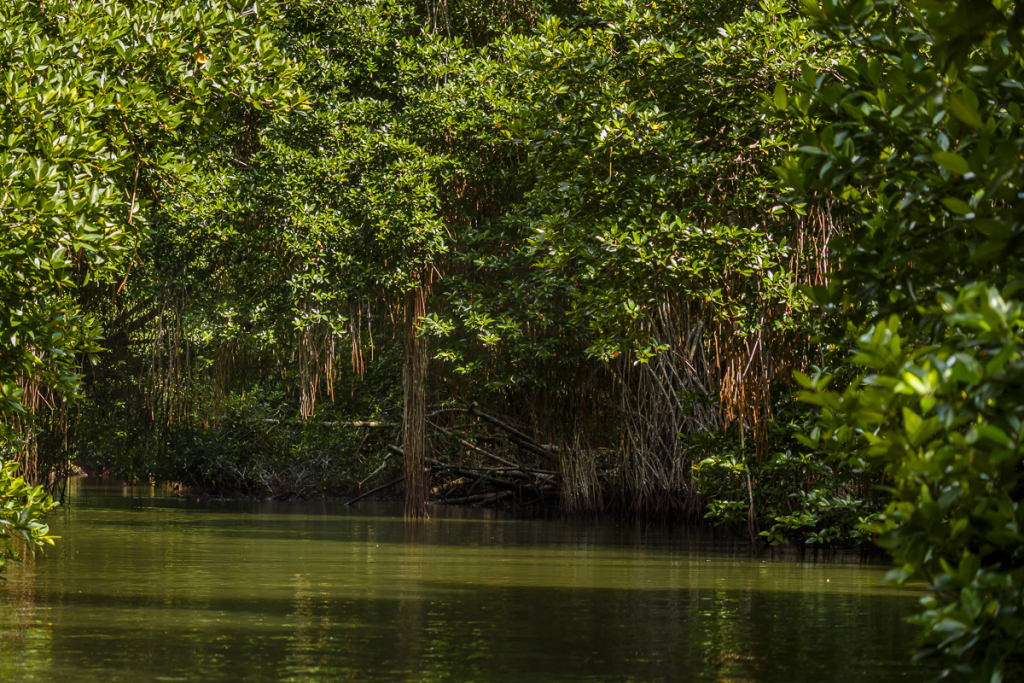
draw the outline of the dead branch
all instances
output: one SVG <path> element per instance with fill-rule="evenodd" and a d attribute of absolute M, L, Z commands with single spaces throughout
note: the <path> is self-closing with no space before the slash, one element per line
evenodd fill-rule
<path fill-rule="evenodd" d="M 385 484 L 360 495 L 344 504 L 349 506 L 369 496 L 389 488 L 399 483 L 405 479 L 404 475 Z"/>
<path fill-rule="evenodd" d="M 557 455 L 546 447 L 525 434 L 505 423 L 493 417 L 482 412 L 478 409 L 478 405 L 475 401 L 469 409 L 472 414 L 502 429 L 512 436 L 514 442 L 520 442 L 519 445 L 531 451 L 553 463 L 558 464 Z"/>

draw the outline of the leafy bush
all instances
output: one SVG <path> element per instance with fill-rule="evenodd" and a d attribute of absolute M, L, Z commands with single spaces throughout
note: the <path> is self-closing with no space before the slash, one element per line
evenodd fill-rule
<path fill-rule="evenodd" d="M 804 71 L 777 103 L 805 121 L 806 129 L 778 173 L 798 197 L 827 196 L 850 217 L 845 234 L 830 245 L 842 266 L 827 285 L 807 289 L 825 311 L 848 323 L 847 341 L 837 342 L 837 348 L 856 347 L 848 364 L 863 374 L 840 389 L 829 389 L 830 376 L 800 377 L 806 388 L 801 397 L 821 407 L 821 425 L 806 438 L 809 446 L 833 449 L 857 469 L 883 475 L 892 499 L 881 518 L 867 526 L 900 565 L 890 576 L 895 581 L 925 579 L 934 591 L 915 620 L 923 626 L 921 656 L 949 655 L 948 676 L 987 682 L 1021 677 L 1023 543 L 1020 535 L 1021 405 L 1021 247 L 1024 140 L 1024 67 L 1020 8 L 1013 2 L 903 0 L 805 1 L 819 35 L 853 47 L 852 58 L 828 71 Z"/>
<path fill-rule="evenodd" d="M 54 544 L 55 537 L 49 535 L 49 527 L 41 521 L 42 515 L 54 507 L 53 499 L 46 494 L 42 486 L 29 486 L 22 477 L 17 476 L 18 463 L 11 462 L 0 465 L 0 571 L 9 560 L 20 561 L 23 555 L 19 550 L 22 546 L 32 553 L 36 547 Z"/>
<path fill-rule="evenodd" d="M 937 340 L 920 346 L 901 334 L 897 315 L 871 326 L 860 338 L 852 361 L 866 373 L 843 391 L 828 390 L 829 377 L 800 378 L 807 388 L 801 398 L 822 408 L 822 432 L 813 435 L 814 444 L 844 453 L 861 469 L 884 472 L 894 494 L 884 513 L 867 528 L 879 534 L 879 544 L 891 552 L 898 566 L 889 577 L 898 582 L 921 578 L 929 582 L 935 594 L 923 599 L 924 611 L 914 619 L 924 627 L 922 656 L 943 653 L 957 658 L 949 673 L 969 679 L 987 681 L 1012 680 L 1023 672 L 1020 645 L 1024 632 L 1022 589 L 1024 582 L 1024 510 L 1020 505 L 1024 402 L 1024 303 L 1009 298 L 1015 286 L 1001 292 L 979 283 L 964 288 L 955 298 L 942 293 L 940 305 L 926 311 L 936 316 Z"/>
<path fill-rule="evenodd" d="M 792 448 L 778 450 L 762 461 L 753 454 L 738 448 L 720 448 L 694 466 L 694 477 L 699 489 L 708 499 L 707 517 L 717 523 L 748 528 L 752 539 L 767 545 L 803 544 L 830 547 L 848 546 L 862 542 L 871 534 L 861 526 L 880 506 L 878 493 L 872 489 L 870 478 L 848 466 L 842 458 L 792 444 Z"/>

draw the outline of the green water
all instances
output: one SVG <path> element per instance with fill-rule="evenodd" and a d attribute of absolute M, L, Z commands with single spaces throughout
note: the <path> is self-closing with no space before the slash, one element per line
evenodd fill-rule
<path fill-rule="evenodd" d="M 784 682 L 927 681 L 931 674 L 907 663 L 913 628 L 901 623 L 919 595 L 878 585 L 886 568 L 852 559 L 812 562 L 752 556 L 741 547 L 705 534 L 505 519 L 488 512 L 437 509 L 427 523 L 407 525 L 398 508 L 371 504 L 352 509 L 335 504 L 210 502 L 146 495 L 134 501 L 122 487 L 85 483 L 79 486 L 70 508 L 51 516 L 51 528 L 63 539 L 43 557 L 11 570 L 0 588 L 0 681 L 716 681 Z"/>

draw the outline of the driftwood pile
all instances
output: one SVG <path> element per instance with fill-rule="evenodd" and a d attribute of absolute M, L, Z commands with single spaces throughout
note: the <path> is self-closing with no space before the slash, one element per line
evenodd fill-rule
<path fill-rule="evenodd" d="M 556 502 L 558 493 L 557 455 L 553 447 L 546 445 L 507 423 L 483 412 L 474 404 L 465 409 L 445 409 L 431 414 L 427 424 L 434 432 L 434 457 L 427 458 L 431 475 L 431 502 L 437 504 L 489 507 L 497 505 L 512 505 L 520 509 Z M 404 481 L 405 477 L 399 477 L 348 500 L 347 506 L 380 493 Z M 469 424 L 455 425 L 450 418 L 461 413 L 472 418 Z M 389 445 L 389 450 L 400 457 L 405 455 L 399 446 Z M 448 418 L 449 425 L 443 427 L 436 418 L 442 416 Z"/>

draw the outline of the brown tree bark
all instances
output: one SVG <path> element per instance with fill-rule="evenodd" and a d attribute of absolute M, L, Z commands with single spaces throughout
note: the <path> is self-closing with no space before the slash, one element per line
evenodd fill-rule
<path fill-rule="evenodd" d="M 404 402 L 404 413 L 402 437 L 402 448 L 404 452 L 405 498 L 405 517 L 409 519 L 427 518 L 428 479 L 425 469 L 428 446 L 426 435 L 426 391 L 428 348 L 427 340 L 417 332 L 416 322 L 425 315 L 426 289 L 422 284 L 407 293 L 405 302 L 406 324 L 403 376 Z"/>

